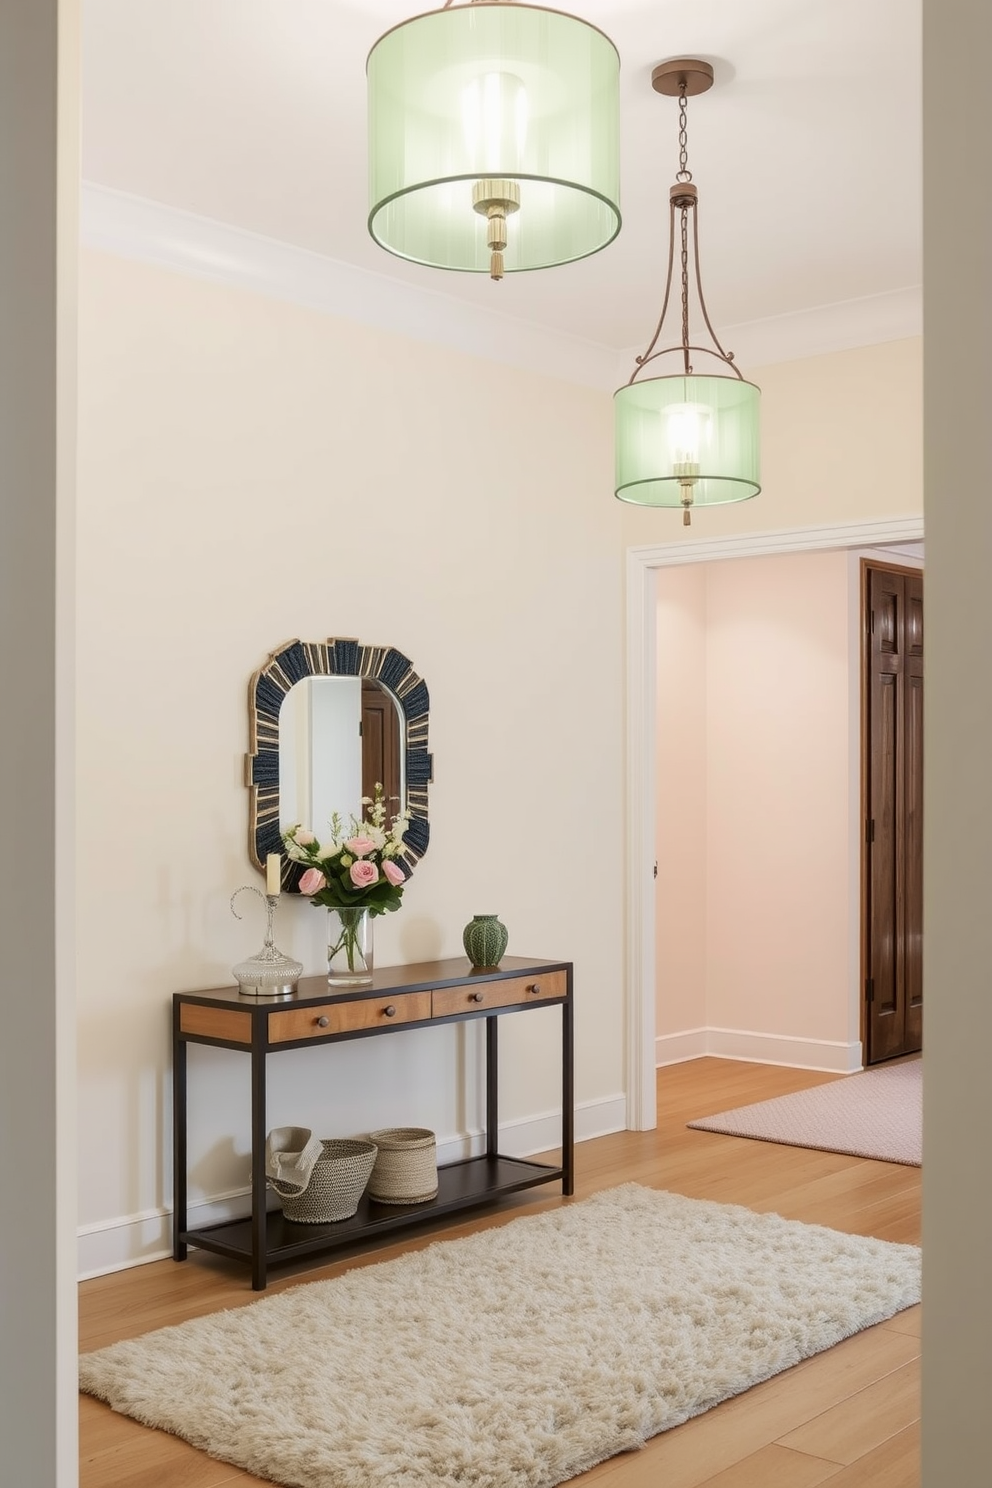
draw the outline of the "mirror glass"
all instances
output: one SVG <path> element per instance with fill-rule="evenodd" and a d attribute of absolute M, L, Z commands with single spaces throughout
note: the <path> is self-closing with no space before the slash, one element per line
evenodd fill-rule
<path fill-rule="evenodd" d="M 311 829 L 323 844 L 330 840 L 329 825 L 335 813 L 346 823 L 353 816 L 360 820 L 362 797 L 372 797 L 376 783 L 381 783 L 388 801 L 387 814 L 390 819 L 400 811 L 405 801 L 404 739 L 405 721 L 399 701 L 376 681 L 361 677 L 315 676 L 296 682 L 284 696 L 279 715 L 279 821 L 281 830 L 297 822 Z"/>
<path fill-rule="evenodd" d="M 365 644 L 350 638 L 333 638 L 323 642 L 291 640 L 272 653 L 249 683 L 249 750 L 245 759 L 245 782 L 249 789 L 249 855 L 256 868 L 263 868 L 269 852 L 283 855 L 282 887 L 294 889 L 303 870 L 284 855 L 281 830 L 300 822 L 325 843 L 332 814 L 360 818 L 362 796 L 373 797 L 375 784 L 380 781 L 389 800 L 389 818 L 405 808 L 410 817 L 400 861 L 409 875 L 429 844 L 428 787 L 432 777 L 432 758 L 428 750 L 429 696 L 427 687 L 406 656 L 395 648 Z"/>

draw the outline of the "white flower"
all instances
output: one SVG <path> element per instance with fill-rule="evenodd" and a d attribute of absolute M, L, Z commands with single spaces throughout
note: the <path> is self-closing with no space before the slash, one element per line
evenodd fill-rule
<path fill-rule="evenodd" d="M 293 831 L 293 835 L 297 843 L 301 846 L 306 846 L 315 843 L 317 839 L 314 833 L 308 829 L 298 825 Z"/>
<path fill-rule="evenodd" d="M 299 828 L 289 828 L 284 835 L 284 839 L 287 855 L 290 859 L 301 862 L 310 862 L 311 854 L 298 841 Z"/>

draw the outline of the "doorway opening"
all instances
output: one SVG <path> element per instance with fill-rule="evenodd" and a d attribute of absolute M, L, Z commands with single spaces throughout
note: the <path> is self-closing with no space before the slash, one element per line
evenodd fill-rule
<path fill-rule="evenodd" d="M 656 623 L 658 571 L 671 565 L 832 549 L 869 549 L 921 542 L 923 535 L 922 517 L 906 518 L 743 535 L 731 538 L 699 539 L 627 550 L 627 841 L 626 1078 L 628 1127 L 648 1130 L 656 1125 L 655 893 L 654 889 L 657 737 L 656 720 Z"/>

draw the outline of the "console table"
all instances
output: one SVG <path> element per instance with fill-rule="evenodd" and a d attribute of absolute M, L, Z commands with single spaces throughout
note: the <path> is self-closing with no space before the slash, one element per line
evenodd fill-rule
<path fill-rule="evenodd" d="M 265 1289 L 269 1264 L 293 1261 L 491 1201 L 512 1192 L 560 1179 L 564 1196 L 574 1192 L 574 1121 L 572 963 L 506 956 L 496 971 L 473 972 L 465 957 L 378 969 L 369 987 L 332 990 L 324 976 L 302 978 L 292 998 L 247 998 L 235 987 L 173 994 L 174 1172 L 174 1259 L 184 1261 L 190 1245 L 250 1264 L 253 1290 Z M 486 1154 L 438 1167 L 439 1189 L 435 1199 L 415 1205 L 381 1205 L 365 1195 L 352 1219 L 317 1225 L 290 1222 L 279 1209 L 268 1210 L 265 1168 L 267 1057 L 300 1048 L 386 1035 L 398 1029 L 482 1019 L 486 1019 Z M 187 1210 L 187 1047 L 190 1042 L 239 1050 L 251 1057 L 251 1216 L 189 1230 Z M 498 1148 L 498 1025 L 500 1017 L 551 1004 L 561 1006 L 562 1054 L 562 1164 L 552 1165 L 500 1155 Z"/>

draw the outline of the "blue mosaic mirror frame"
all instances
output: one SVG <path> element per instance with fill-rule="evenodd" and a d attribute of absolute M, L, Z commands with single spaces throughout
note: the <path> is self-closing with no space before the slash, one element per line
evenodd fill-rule
<path fill-rule="evenodd" d="M 280 831 L 279 718 L 283 700 L 293 684 L 312 676 L 356 677 L 374 681 L 396 700 L 402 721 L 401 745 L 405 762 L 406 805 L 411 814 L 401 862 L 409 876 L 429 845 L 428 788 L 433 776 L 432 755 L 428 752 L 429 692 L 407 657 L 394 648 L 363 644 L 352 638 L 333 638 L 316 644 L 293 639 L 271 653 L 265 664 L 254 673 L 249 684 L 249 750 L 245 758 L 245 781 L 250 793 L 249 820 L 249 856 L 254 866 L 263 870 L 268 853 L 282 853 L 282 884 L 286 890 L 295 890 L 304 867 L 285 858 Z"/>

